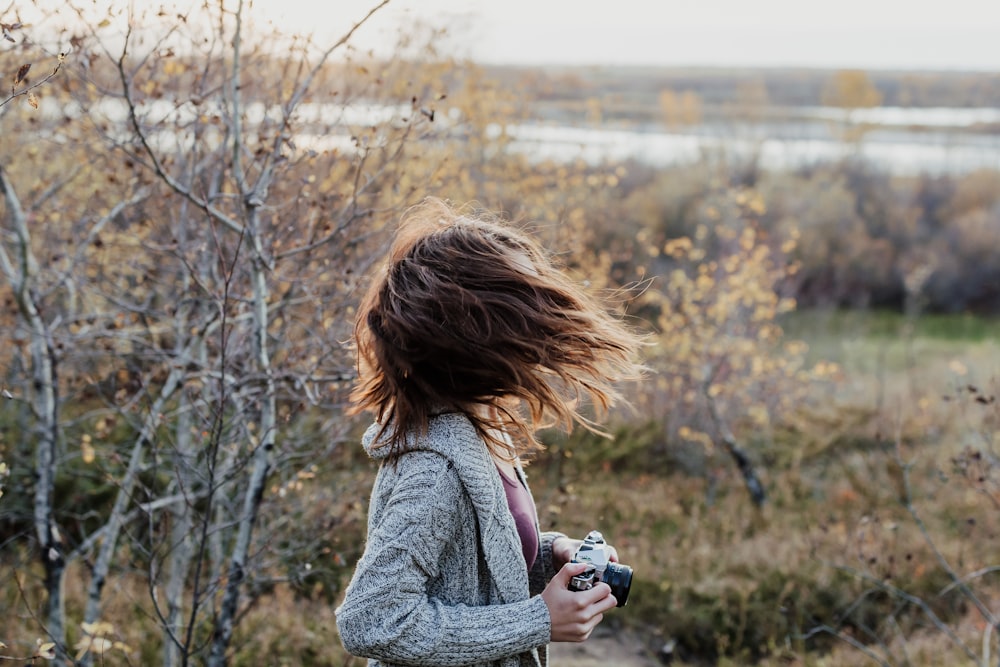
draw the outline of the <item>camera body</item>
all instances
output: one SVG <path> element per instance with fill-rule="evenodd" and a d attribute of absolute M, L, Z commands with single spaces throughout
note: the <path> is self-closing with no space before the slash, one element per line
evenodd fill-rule
<path fill-rule="evenodd" d="M 582 573 L 572 578 L 569 585 L 569 590 L 582 591 L 588 590 L 601 581 L 608 584 L 617 601 L 617 607 L 623 607 L 627 603 L 632 577 L 632 567 L 610 561 L 611 550 L 604 540 L 603 536 L 599 531 L 593 530 L 584 539 L 571 562 L 578 563 L 587 563 L 591 566 Z"/>

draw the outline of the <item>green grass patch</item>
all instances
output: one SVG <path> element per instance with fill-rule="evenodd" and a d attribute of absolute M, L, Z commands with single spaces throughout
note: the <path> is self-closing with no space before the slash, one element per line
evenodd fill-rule
<path fill-rule="evenodd" d="M 927 338 L 956 342 L 1000 341 L 1000 319 L 967 314 L 923 314 L 912 318 L 896 311 L 846 310 L 831 310 L 796 310 L 783 316 L 780 322 L 788 336 L 808 341 L 830 336 L 841 338 L 887 338 L 894 339 L 902 337 Z"/>

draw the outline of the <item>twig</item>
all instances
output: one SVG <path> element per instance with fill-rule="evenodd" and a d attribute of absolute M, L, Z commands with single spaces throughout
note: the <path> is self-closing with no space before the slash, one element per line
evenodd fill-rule
<path fill-rule="evenodd" d="M 901 427 L 897 422 L 894 445 L 895 459 L 901 470 L 903 487 L 903 505 L 912 518 L 925 542 L 932 552 L 939 565 L 965 597 L 970 600 L 979 611 L 988 624 L 993 625 L 997 624 L 997 619 L 990 610 L 955 571 L 939 549 L 914 505 L 910 477 L 911 463 L 904 461 L 902 453 L 902 437 L 900 431 Z"/>
<path fill-rule="evenodd" d="M 838 631 L 834 628 L 824 624 L 814 628 L 807 633 L 800 635 L 799 639 L 808 639 L 816 634 L 823 633 L 829 634 L 847 643 L 867 656 L 882 667 L 891 667 L 890 663 L 885 660 L 859 641 Z"/>
<path fill-rule="evenodd" d="M 978 664 L 979 658 L 945 622 L 941 620 L 923 599 L 885 582 L 865 572 L 850 567 L 828 563 L 824 564 L 875 586 L 887 593 L 910 603 L 919 608 L 932 623 L 936 627 L 951 639 L 953 643 L 962 649 L 970 659 Z"/>
<path fill-rule="evenodd" d="M 35 89 L 43 85 L 53 78 L 58 73 L 61 68 L 65 58 L 64 54 L 60 54 L 56 67 L 46 76 L 42 79 L 34 84 L 20 91 L 12 91 L 8 97 L 0 102 L 0 107 L 2 107 L 16 98 L 30 94 Z"/>

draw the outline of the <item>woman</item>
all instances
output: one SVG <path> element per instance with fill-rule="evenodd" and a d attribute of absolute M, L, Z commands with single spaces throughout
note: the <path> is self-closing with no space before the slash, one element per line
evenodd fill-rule
<path fill-rule="evenodd" d="M 405 214 L 383 271 L 375 280 L 358 311 L 355 332 L 359 356 L 359 380 L 353 395 L 355 410 L 371 410 L 377 419 L 362 438 L 365 449 L 381 464 L 370 501 L 367 544 L 336 617 L 341 639 L 350 653 L 370 658 L 369 665 L 545 665 L 549 641 L 584 641 L 616 601 L 606 583 L 578 593 L 566 587 L 587 565 L 570 562 L 580 542 L 554 532 L 540 532 L 520 460 L 541 448 L 534 435 L 538 428 L 554 424 L 595 426 L 579 412 L 587 399 L 601 417 L 619 397 L 612 383 L 640 374 L 634 359 L 638 338 L 551 264 L 537 242 L 496 220 L 463 215 L 440 200 L 430 199 Z"/>

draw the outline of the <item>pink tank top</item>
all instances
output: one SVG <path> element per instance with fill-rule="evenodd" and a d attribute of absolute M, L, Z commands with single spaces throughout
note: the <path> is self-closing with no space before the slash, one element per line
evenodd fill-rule
<path fill-rule="evenodd" d="M 517 479 L 512 479 L 503 470 L 498 467 L 498 471 L 503 482 L 505 492 L 509 509 L 512 515 L 521 541 L 522 551 L 528 570 L 532 568 L 538 554 L 539 540 L 536 517 L 536 509 L 532 497 L 525 486 Z"/>

